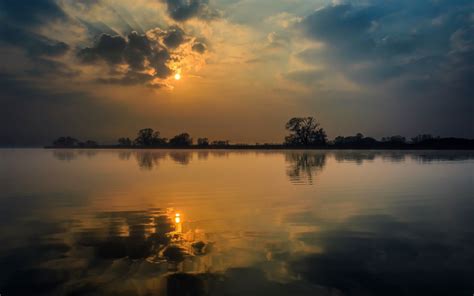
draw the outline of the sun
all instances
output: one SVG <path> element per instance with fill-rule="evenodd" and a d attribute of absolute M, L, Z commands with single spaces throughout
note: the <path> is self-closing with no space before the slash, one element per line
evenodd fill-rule
<path fill-rule="evenodd" d="M 174 76 L 175 81 L 176 80 L 180 80 L 181 79 L 181 75 L 178 73 L 177 72 Z"/>

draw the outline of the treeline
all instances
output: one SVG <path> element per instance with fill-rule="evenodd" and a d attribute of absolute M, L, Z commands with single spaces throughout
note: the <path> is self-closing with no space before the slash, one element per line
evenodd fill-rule
<path fill-rule="evenodd" d="M 367 137 L 360 133 L 353 136 L 338 136 L 332 140 L 328 140 L 326 132 L 313 117 L 296 117 L 290 119 L 285 126 L 286 130 L 290 133 L 285 137 L 283 144 L 275 144 L 271 143 L 250 145 L 252 144 L 232 144 L 227 140 L 217 140 L 211 141 L 205 137 L 198 138 L 195 143 L 193 139 L 188 133 L 184 132 L 177 135 L 169 139 L 161 136 L 160 132 L 149 128 L 142 129 L 138 131 L 137 135 L 133 140 L 127 137 L 122 137 L 117 140 L 117 144 L 113 145 L 99 145 L 97 142 L 90 140 L 83 142 L 71 137 L 60 137 L 54 141 L 51 147 L 58 148 L 152 148 L 168 147 L 177 148 L 187 148 L 191 147 L 204 148 L 223 148 L 246 149 L 258 148 L 269 149 L 282 149 L 289 148 L 302 149 L 306 148 L 345 149 L 474 149 L 474 140 L 472 139 L 435 137 L 428 134 L 422 134 L 410 139 L 398 135 L 383 137 L 379 140 L 371 137 Z"/>
<path fill-rule="evenodd" d="M 161 136 L 160 131 L 155 131 L 150 128 L 138 130 L 137 137 L 133 140 L 127 137 L 121 138 L 118 139 L 118 145 L 124 147 L 188 147 L 194 145 L 194 140 L 188 133 L 184 132 L 173 137 L 169 139 Z M 203 137 L 197 139 L 196 146 L 204 147 L 211 146 L 229 146 L 230 144 L 228 140 L 219 140 L 210 142 L 208 138 Z"/>
<path fill-rule="evenodd" d="M 325 131 L 313 117 L 300 117 L 290 119 L 286 125 L 286 129 L 291 133 L 285 139 L 284 146 L 301 147 L 313 147 L 343 149 L 474 149 L 474 139 L 455 138 L 451 137 L 447 138 L 435 137 L 429 134 L 422 134 L 407 140 L 405 137 L 398 135 L 383 137 L 379 140 L 371 137 L 366 137 L 362 134 L 358 133 L 354 136 L 338 136 L 332 140 L 328 140 Z"/>
<path fill-rule="evenodd" d="M 86 148 L 109 147 L 128 147 L 132 148 L 135 147 L 140 148 L 145 147 L 190 147 L 194 146 L 205 147 L 221 147 L 230 146 L 230 142 L 227 140 L 217 140 L 211 141 L 207 138 L 203 137 L 197 139 L 195 144 L 192 137 L 186 132 L 181 133 L 169 139 L 165 137 L 162 137 L 159 131 L 155 131 L 149 127 L 138 131 L 137 136 L 133 140 L 128 137 L 122 137 L 118 139 L 116 145 L 99 145 L 96 141 L 88 140 L 82 143 L 81 141 L 69 136 L 62 136 L 52 142 L 52 147 L 59 148 Z"/>

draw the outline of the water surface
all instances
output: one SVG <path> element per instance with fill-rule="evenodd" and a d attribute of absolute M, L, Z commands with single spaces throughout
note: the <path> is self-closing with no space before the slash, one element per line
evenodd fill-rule
<path fill-rule="evenodd" d="M 111 150 L 80 150 L 0 149 L 0 235 L 0 294 L 9 295 L 472 295 L 474 291 L 474 151 L 267 151 Z"/>

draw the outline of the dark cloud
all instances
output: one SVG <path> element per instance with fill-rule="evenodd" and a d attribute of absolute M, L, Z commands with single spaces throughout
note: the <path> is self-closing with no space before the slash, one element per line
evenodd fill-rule
<path fill-rule="evenodd" d="M 67 64 L 50 59 L 38 57 L 31 59 L 31 68 L 25 71 L 27 75 L 37 78 L 42 78 L 46 77 L 51 76 L 66 78 L 70 78 L 78 76 L 80 73 L 80 71 L 74 69 L 67 65 Z"/>
<path fill-rule="evenodd" d="M 126 37 L 118 35 L 102 34 L 93 46 L 80 49 L 77 54 L 78 59 L 85 64 L 95 64 L 99 66 L 105 62 L 110 68 L 112 77 L 102 77 L 97 81 L 105 83 L 124 84 L 122 85 L 142 84 L 155 87 L 161 87 L 162 85 L 157 79 L 164 79 L 173 74 L 169 64 L 177 62 L 187 53 L 175 50 L 185 43 L 191 42 L 194 38 L 188 37 L 184 31 L 179 26 L 172 26 L 165 30 L 158 28 L 150 30 L 145 34 L 140 34 L 134 31 Z M 195 41 L 193 51 L 203 52 L 206 50 L 205 45 Z M 128 66 L 128 69 L 124 73 L 123 66 Z"/>
<path fill-rule="evenodd" d="M 159 49 L 161 50 L 158 50 L 149 58 L 150 66 L 154 68 L 156 72 L 156 76 L 160 78 L 165 78 L 172 74 L 172 71 L 167 65 L 168 60 L 171 58 L 169 53 L 168 50 L 164 49 Z"/>
<path fill-rule="evenodd" d="M 166 34 L 163 39 L 164 44 L 169 48 L 173 49 L 177 47 L 182 44 L 185 40 L 185 34 L 183 30 L 178 27 L 171 27 Z"/>
<path fill-rule="evenodd" d="M 161 36 L 162 40 L 151 40 L 144 34 L 139 34 L 135 32 L 130 33 L 127 38 L 120 36 L 111 36 L 107 34 L 102 34 L 96 44 L 92 47 L 85 48 L 79 51 L 77 55 L 81 62 L 92 64 L 102 61 L 104 61 L 112 67 L 121 64 L 129 65 L 129 70 L 122 77 L 102 78 L 97 81 L 108 83 L 113 83 L 126 85 L 139 84 L 146 84 L 150 82 L 155 78 L 165 78 L 173 73 L 166 63 L 172 58 L 167 48 L 161 45 L 161 41 L 170 48 L 174 48 L 184 41 L 184 32 L 180 29 L 173 28 L 168 32 L 163 32 Z M 142 72 L 148 67 L 153 70 L 154 74 Z"/>
<path fill-rule="evenodd" d="M 472 15 L 474 4 L 468 1 L 379 1 L 373 0 L 361 5 L 356 2 L 338 5 L 329 5 L 318 10 L 306 17 L 299 25 L 306 37 L 324 44 L 322 48 L 306 50 L 296 55 L 306 63 L 325 67 L 328 73 L 341 74 L 350 80 L 373 91 L 384 91 L 377 99 L 385 101 L 387 105 L 393 105 L 423 114 L 429 122 L 439 121 L 440 110 L 459 112 L 459 118 L 465 126 L 472 125 L 471 115 L 461 110 L 474 108 L 472 100 L 474 93 L 473 81 L 474 61 L 473 28 Z M 287 76 L 304 83 L 320 79 L 320 73 L 287 73 Z"/>
<path fill-rule="evenodd" d="M 63 42 L 54 40 L 19 28 L 5 27 L 0 27 L 0 42 L 7 43 L 7 44 L 20 47 L 26 50 L 29 55 L 34 57 L 39 56 L 59 56 L 65 54 L 69 49 L 69 45 Z"/>
<path fill-rule="evenodd" d="M 14 24 L 26 27 L 34 26 L 55 20 L 62 19 L 66 19 L 67 17 L 63 10 L 59 6 L 55 0 L 23 0 L 19 1 L 13 0 L 0 0 L 0 11 L 3 11 L 0 15 L 0 20 L 4 21 L 9 24 Z"/>
<path fill-rule="evenodd" d="M 375 47 L 375 42 L 371 35 L 367 34 L 372 22 L 377 18 L 380 13 L 373 9 L 365 8 L 358 9 L 348 3 L 343 5 L 328 6 L 317 11 L 310 15 L 303 21 L 303 25 L 308 35 L 313 38 L 323 41 L 331 45 L 332 49 L 343 51 L 351 49 L 348 53 L 369 54 Z"/>
<path fill-rule="evenodd" d="M 307 61 L 314 62 L 328 60 L 336 70 L 343 71 L 351 78 L 362 83 L 375 83 L 405 76 L 432 76 L 433 71 L 441 72 L 443 68 L 451 68 L 449 57 L 455 50 L 453 46 L 453 34 L 467 30 L 472 30 L 473 26 L 469 11 L 473 11 L 474 6 L 465 1 L 458 1 L 454 4 L 446 1 L 433 2 L 427 1 L 387 3 L 379 1 L 369 1 L 368 5 L 360 6 L 349 4 L 327 6 L 306 17 L 301 24 L 304 31 L 308 37 L 323 42 L 328 48 L 316 54 L 303 56 Z M 438 24 L 435 20 L 444 15 L 444 21 Z M 474 50 L 468 45 L 464 47 L 464 52 Z M 350 66 L 364 64 L 363 68 Z M 464 43 L 472 41 L 472 36 L 467 42 L 464 36 Z"/>
<path fill-rule="evenodd" d="M 22 49 L 28 59 L 27 68 L 24 73 L 28 76 L 36 77 L 43 76 L 60 75 L 64 77 L 71 77 L 77 75 L 77 71 L 73 71 L 66 65 L 57 59 L 64 55 L 69 51 L 70 47 L 67 43 L 55 39 L 54 36 L 47 37 L 37 32 L 40 27 L 52 21 L 67 21 L 67 16 L 55 1 L 51 0 L 28 0 L 22 1 L 0 0 L 0 46 L 12 46 Z"/>
<path fill-rule="evenodd" d="M 111 36 L 107 34 L 102 34 L 99 39 L 95 46 L 83 49 L 79 51 L 78 56 L 82 62 L 87 63 L 92 63 L 98 60 L 103 60 L 111 64 L 118 64 L 123 62 L 124 58 L 124 51 L 127 45 L 127 41 L 123 37 L 119 36 Z"/>
<path fill-rule="evenodd" d="M 207 48 L 206 48 L 205 44 L 198 42 L 197 41 L 194 45 L 193 43 L 192 50 L 201 54 L 205 52 Z"/>
<path fill-rule="evenodd" d="M 105 78 L 98 79 L 99 82 L 109 84 L 129 85 L 146 84 L 152 81 L 155 77 L 152 75 L 144 73 L 132 71 L 129 71 L 121 77 L 119 78 L 109 78 L 103 79 Z"/>
<path fill-rule="evenodd" d="M 149 39 L 144 35 L 140 35 L 136 32 L 132 32 L 128 37 L 128 43 L 124 53 L 125 59 L 132 69 L 143 70 L 145 62 L 147 57 L 151 56 L 152 52 L 152 48 Z"/>
<path fill-rule="evenodd" d="M 189 19 L 194 17 L 204 19 L 211 19 L 215 18 L 219 16 L 219 12 L 210 8 L 208 4 L 209 0 L 163 0 L 167 5 L 167 9 L 168 13 L 174 20 L 179 21 L 185 21 Z"/>

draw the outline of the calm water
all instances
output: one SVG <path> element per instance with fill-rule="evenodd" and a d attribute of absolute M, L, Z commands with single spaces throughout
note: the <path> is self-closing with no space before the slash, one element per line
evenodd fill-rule
<path fill-rule="evenodd" d="M 111 150 L 5 150 L 0 150 L 0 235 L 0 292 L 2 296 L 21 295 L 473 295 L 474 289 L 474 152 L 394 151 L 297 151 L 257 152 L 253 151 Z"/>

